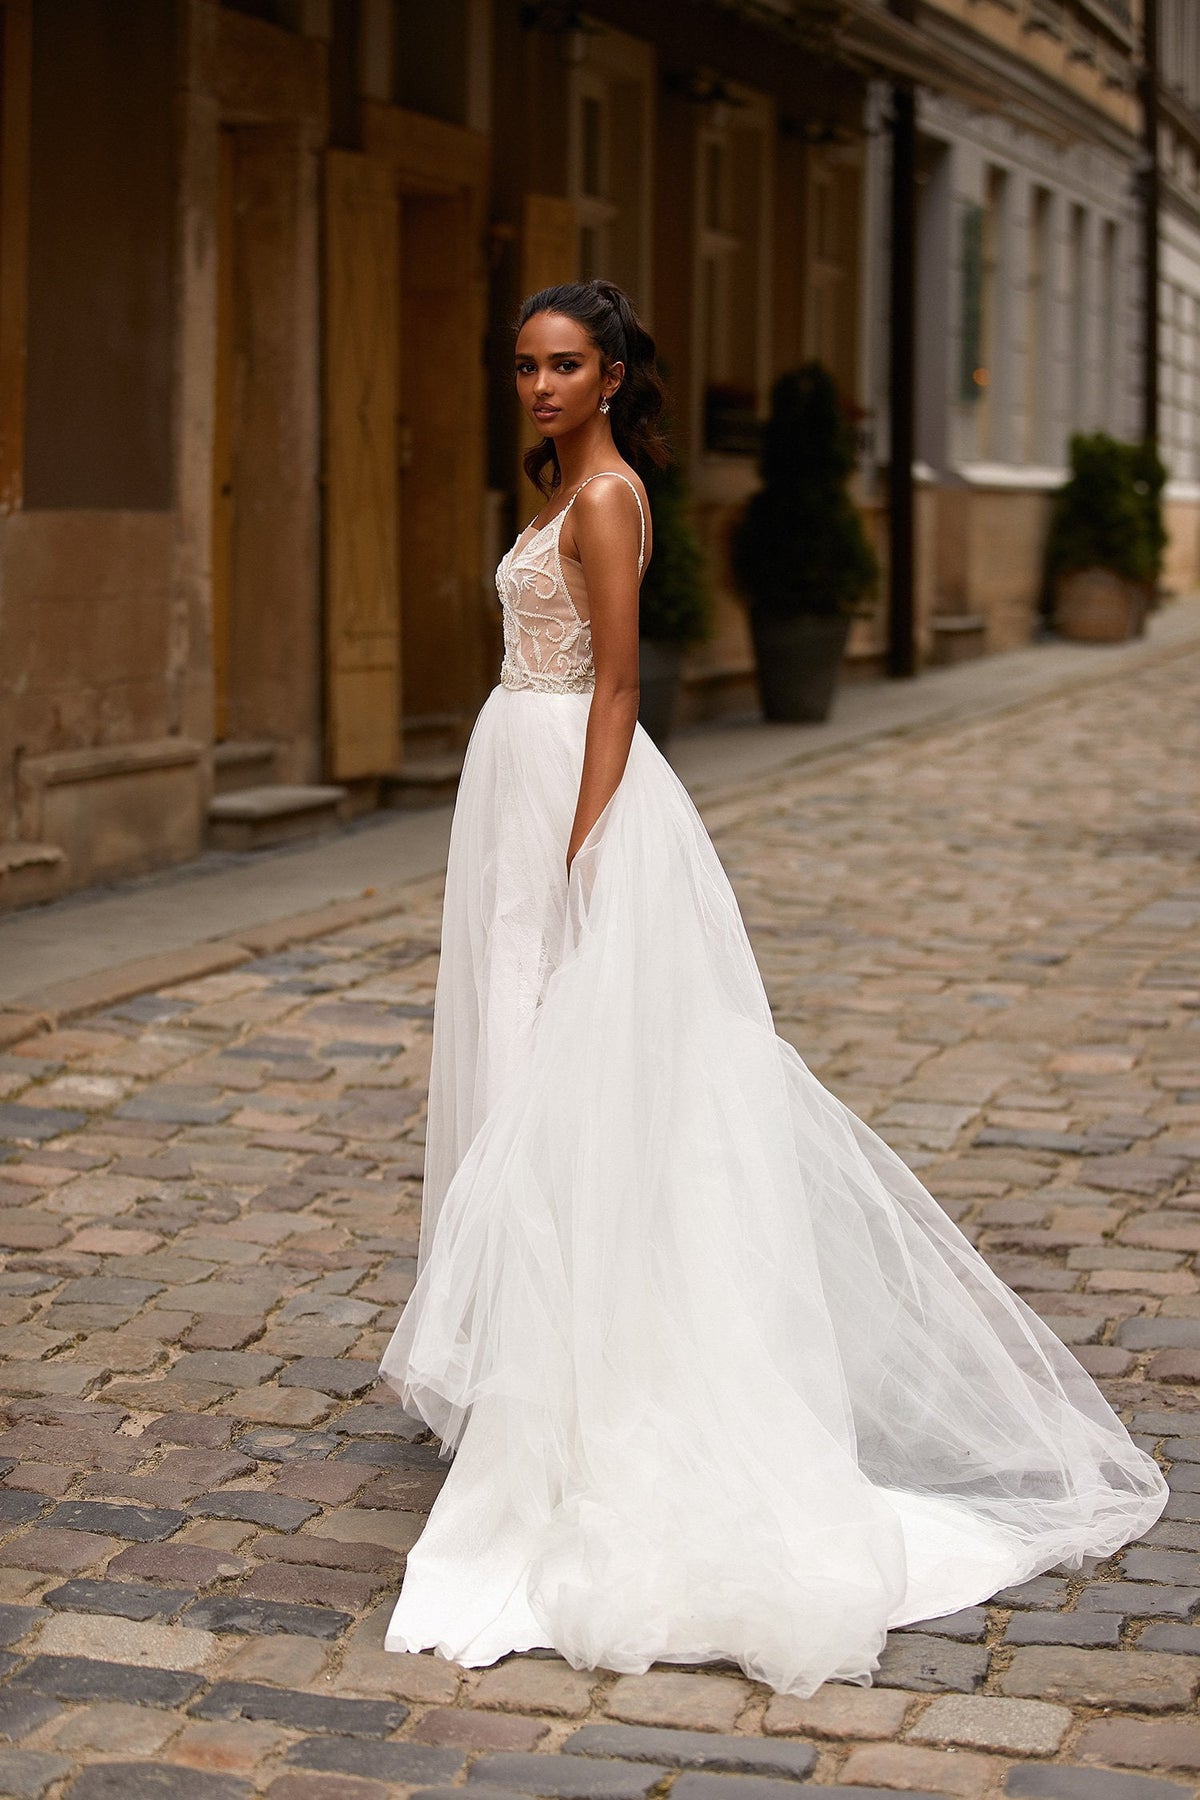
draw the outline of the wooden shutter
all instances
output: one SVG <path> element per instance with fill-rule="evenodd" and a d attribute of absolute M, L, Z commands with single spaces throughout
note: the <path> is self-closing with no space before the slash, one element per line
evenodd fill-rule
<path fill-rule="evenodd" d="M 401 758 L 397 463 L 398 204 L 393 177 L 382 165 L 350 152 L 326 153 L 325 286 L 325 420 L 327 647 L 330 773 L 341 780 L 397 771 Z"/>

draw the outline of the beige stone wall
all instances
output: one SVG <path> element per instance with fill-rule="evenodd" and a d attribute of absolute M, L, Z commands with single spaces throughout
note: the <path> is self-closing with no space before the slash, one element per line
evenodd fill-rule
<path fill-rule="evenodd" d="M 1179 593 L 1194 592 L 1200 585 L 1200 501 L 1167 501 L 1165 507 L 1165 521 L 1169 537 L 1164 563 L 1162 583 L 1170 591 Z"/>

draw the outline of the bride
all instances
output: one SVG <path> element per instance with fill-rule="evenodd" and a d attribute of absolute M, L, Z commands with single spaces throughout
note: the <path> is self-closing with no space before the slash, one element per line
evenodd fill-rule
<path fill-rule="evenodd" d="M 952 1612 L 1054 1566 L 1108 1555 L 1146 1531 L 1163 1509 L 1166 1485 L 1069 1350 L 993 1272 L 898 1156 L 819 1082 L 775 1028 L 730 883 L 686 791 L 638 723 L 638 586 L 653 544 L 640 466 L 664 460 L 654 345 L 620 288 L 594 281 L 546 289 L 524 302 L 516 342 L 516 392 L 541 436 L 525 465 L 545 500 L 496 571 L 504 628 L 504 665 L 471 733 L 452 825 L 436 1000 L 418 1279 L 383 1360 L 383 1374 L 440 1438 L 450 1472 L 408 1562 L 386 1645 L 478 1666 L 535 1646 L 554 1648 L 575 1667 L 641 1671 L 655 1662 L 731 1661 L 778 1691 L 806 1696 L 828 1678 L 869 1684 L 889 1627 Z"/>

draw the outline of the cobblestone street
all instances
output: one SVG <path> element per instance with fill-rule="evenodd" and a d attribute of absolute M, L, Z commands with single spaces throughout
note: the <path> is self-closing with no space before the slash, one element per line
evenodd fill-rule
<path fill-rule="evenodd" d="M 828 1684 L 808 1701 L 775 1696 L 730 1667 L 587 1674 L 538 1652 L 478 1672 L 380 1647 L 404 1563 L 445 1470 L 431 1443 L 376 1382 L 376 1367 L 413 1277 L 441 882 L 414 884 L 403 909 L 20 1039 L 0 1057 L 0 1347 L 5 1360 L 0 1455 L 0 1794 L 31 1799 L 366 1800 L 452 1789 L 580 1800 L 788 1800 L 809 1790 L 1042 1800 L 1185 1800 L 1200 1788 L 1200 966 L 1200 650 L 983 720 L 875 742 L 718 798 L 704 813 L 738 892 L 781 1030 L 823 1081 L 897 1147 L 1001 1274 L 1067 1341 L 1173 1484 L 1167 1513 L 1145 1541 L 1080 1574 L 1049 1574 L 959 1615 L 892 1633 L 873 1689 Z"/>

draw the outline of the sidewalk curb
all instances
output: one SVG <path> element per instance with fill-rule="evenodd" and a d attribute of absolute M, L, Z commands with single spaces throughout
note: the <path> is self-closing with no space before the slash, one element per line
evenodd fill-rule
<path fill-rule="evenodd" d="M 238 933 L 237 938 L 222 938 L 141 958 L 36 990 L 0 1010 L 0 1051 L 70 1021 L 127 1001 L 142 993 L 229 970 L 255 958 L 402 910 L 407 900 L 430 877 L 418 876 L 408 883 L 357 898 L 334 901 L 323 907 L 261 923 Z"/>
<path fill-rule="evenodd" d="M 145 992 L 232 969 L 252 959 L 402 910 L 415 891 L 443 878 L 425 874 L 406 882 L 251 926 L 235 935 L 158 953 L 44 987 L 0 1007 L 0 1052 L 80 1018 L 129 1000 Z M 1130 672 L 1200 649 L 1199 633 L 1173 643 L 1132 647 L 1119 666 L 1077 670 L 1039 691 L 1004 697 L 994 702 L 952 703 L 925 718 L 870 727 L 842 742 L 804 749 L 748 780 L 697 785 L 692 797 L 711 807 L 732 804 L 804 766 L 852 755 L 868 743 L 933 734 L 950 726 L 1027 710 L 1088 686 L 1101 686 L 1126 677 Z"/>

